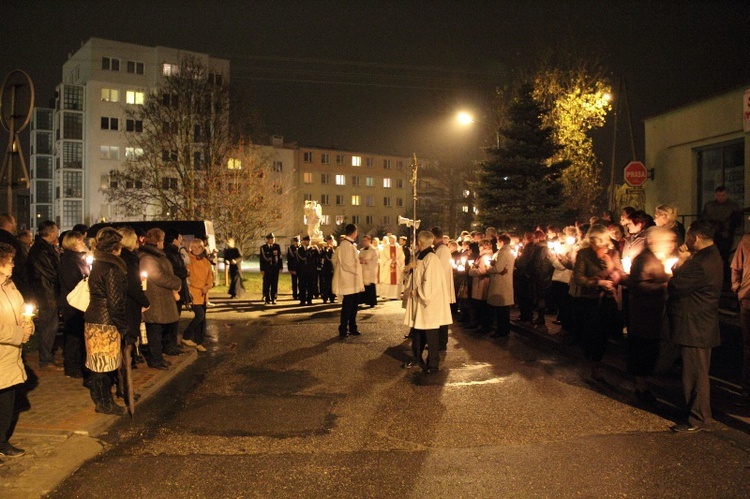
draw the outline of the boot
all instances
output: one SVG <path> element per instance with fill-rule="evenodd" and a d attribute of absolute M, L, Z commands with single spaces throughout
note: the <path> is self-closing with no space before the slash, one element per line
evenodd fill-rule
<path fill-rule="evenodd" d="M 123 407 L 118 405 L 114 402 L 111 390 L 111 384 L 108 376 L 104 376 L 102 377 L 97 377 L 95 388 L 97 389 L 98 402 L 95 408 L 95 412 L 106 414 L 120 415 L 124 414 L 125 410 Z"/>

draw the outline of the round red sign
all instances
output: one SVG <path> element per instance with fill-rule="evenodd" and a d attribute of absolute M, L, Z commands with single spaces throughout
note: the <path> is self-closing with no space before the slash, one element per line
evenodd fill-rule
<path fill-rule="evenodd" d="M 624 179 L 627 184 L 633 187 L 638 187 L 644 184 L 648 177 L 648 172 L 644 164 L 639 161 L 631 161 L 624 169 Z"/>

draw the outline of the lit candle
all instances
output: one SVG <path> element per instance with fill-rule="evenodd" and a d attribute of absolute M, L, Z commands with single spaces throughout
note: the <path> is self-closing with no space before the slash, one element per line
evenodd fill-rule
<path fill-rule="evenodd" d="M 23 319 L 26 321 L 31 321 L 34 316 L 35 316 L 34 309 L 35 308 L 33 304 L 25 304 L 24 307 L 24 311 L 22 314 Z"/>
<path fill-rule="evenodd" d="M 485 255 L 483 258 L 483 262 L 485 266 L 489 266 L 491 258 L 489 256 Z"/>
<path fill-rule="evenodd" d="M 145 272 L 141 272 L 141 280 L 142 288 L 144 291 L 147 290 L 147 276 L 148 278 L 147 272 L 143 271 Z"/>
<path fill-rule="evenodd" d="M 566 239 L 566 243 L 570 246 L 573 246 L 576 242 L 576 238 L 572 236 L 568 236 Z"/>
<path fill-rule="evenodd" d="M 632 260 L 630 257 L 626 257 L 622 259 L 622 263 L 623 269 L 626 274 L 630 274 L 632 264 Z"/>
<path fill-rule="evenodd" d="M 460 272 L 464 272 L 465 270 L 465 265 L 461 264 L 459 266 L 458 264 L 457 270 Z"/>
<path fill-rule="evenodd" d="M 674 258 L 669 258 L 665 260 L 664 265 L 665 271 L 668 275 L 672 275 L 673 274 L 673 270 L 672 269 L 679 259 L 676 257 L 672 257 Z"/>
<path fill-rule="evenodd" d="M 94 259 L 92 255 L 88 255 L 86 258 L 86 261 L 90 268 L 92 268 Z"/>

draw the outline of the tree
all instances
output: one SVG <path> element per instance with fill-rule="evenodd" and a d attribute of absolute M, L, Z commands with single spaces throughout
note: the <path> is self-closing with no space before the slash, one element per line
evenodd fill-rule
<path fill-rule="evenodd" d="M 486 226 L 490 225 L 502 230 L 530 230 L 538 224 L 558 221 L 563 215 L 561 192 L 562 187 L 559 181 L 560 174 L 567 162 L 553 160 L 559 149 L 554 140 L 552 128 L 544 125 L 543 118 L 546 110 L 533 96 L 533 86 L 527 82 L 521 86 L 517 96 L 512 102 L 507 113 L 507 125 L 500 130 L 501 147 L 489 151 L 493 157 L 480 164 L 476 188 L 479 221 Z"/>
<path fill-rule="evenodd" d="M 225 166 L 206 179 L 206 189 L 212 194 L 206 198 L 204 209 L 207 217 L 213 221 L 219 239 L 233 237 L 244 255 L 250 253 L 252 241 L 261 238 L 270 227 L 278 226 L 291 215 L 292 205 L 288 201 L 293 198 L 292 188 L 281 174 L 274 171 L 272 152 L 267 148 L 241 143 L 227 151 L 227 162 Z"/>
<path fill-rule="evenodd" d="M 600 127 L 604 125 L 607 113 L 611 110 L 610 97 L 611 88 L 600 66 L 595 63 L 587 65 L 577 60 L 571 64 L 564 64 L 563 69 L 557 68 L 545 63 L 534 77 L 534 97 L 541 102 L 549 111 L 544 118 L 544 124 L 554 129 L 554 139 L 561 146 L 552 161 L 566 161 L 570 164 L 562 173 L 560 178 L 563 188 L 565 207 L 573 211 L 578 215 L 590 215 L 597 212 L 603 191 L 602 167 L 593 150 L 593 142 L 588 133 L 591 129 Z"/>
<path fill-rule="evenodd" d="M 105 192 L 110 201 L 126 212 L 145 213 L 151 216 L 178 219 L 206 218 L 205 201 L 210 192 L 206 188 L 206 181 L 225 164 L 225 155 L 230 142 L 228 113 L 229 93 L 224 81 L 210 74 L 200 60 L 192 56 L 186 56 L 180 62 L 177 69 L 146 95 L 142 106 L 131 106 L 125 110 L 129 145 L 123 167 L 110 172 L 110 185 Z"/>

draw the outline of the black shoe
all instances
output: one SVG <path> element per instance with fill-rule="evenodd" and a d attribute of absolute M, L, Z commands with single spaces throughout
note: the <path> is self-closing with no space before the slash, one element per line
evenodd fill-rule
<path fill-rule="evenodd" d="M 148 367 L 153 369 L 162 370 L 168 370 L 169 368 L 165 361 L 161 363 L 157 364 L 148 364 Z"/>
<path fill-rule="evenodd" d="M 99 413 L 115 415 L 119 416 L 124 414 L 125 408 L 116 404 L 112 400 L 110 405 L 101 404 L 97 404 L 95 408 L 95 412 Z"/>
<path fill-rule="evenodd" d="M 270 302 L 275 305 L 277 303 L 275 299 Z"/>
<path fill-rule="evenodd" d="M 352 336 L 359 336 L 361 333 L 357 331 L 352 331 L 354 332 L 349 332 L 349 335 Z"/>
<path fill-rule="evenodd" d="M 682 424 L 677 424 L 669 428 L 674 432 L 677 433 L 696 433 L 701 431 L 705 428 L 699 426 L 693 425 L 689 423 L 680 423 Z"/>
<path fill-rule="evenodd" d="M 410 369 L 416 367 L 421 367 L 425 364 L 424 363 L 423 361 L 409 361 L 402 364 L 401 367 L 406 369 Z"/>
<path fill-rule="evenodd" d="M 639 391 L 641 390 L 636 390 L 634 394 L 636 398 L 645 403 L 653 404 L 657 402 L 657 400 L 653 393 L 648 390 Z"/>
<path fill-rule="evenodd" d="M 424 369 L 423 373 L 428 375 L 431 374 L 437 373 L 441 370 L 438 368 L 428 368 Z"/>
<path fill-rule="evenodd" d="M 25 450 L 15 447 L 11 444 L 6 442 L 5 444 L 0 445 L 0 456 L 4 457 L 13 458 L 17 458 L 22 456 L 25 454 Z"/>
<path fill-rule="evenodd" d="M 501 338 L 508 337 L 509 335 L 508 333 L 504 333 L 496 332 L 489 337 L 494 338 Z"/>
<path fill-rule="evenodd" d="M 339 339 L 346 339 L 348 335 L 347 333 L 339 333 Z"/>

